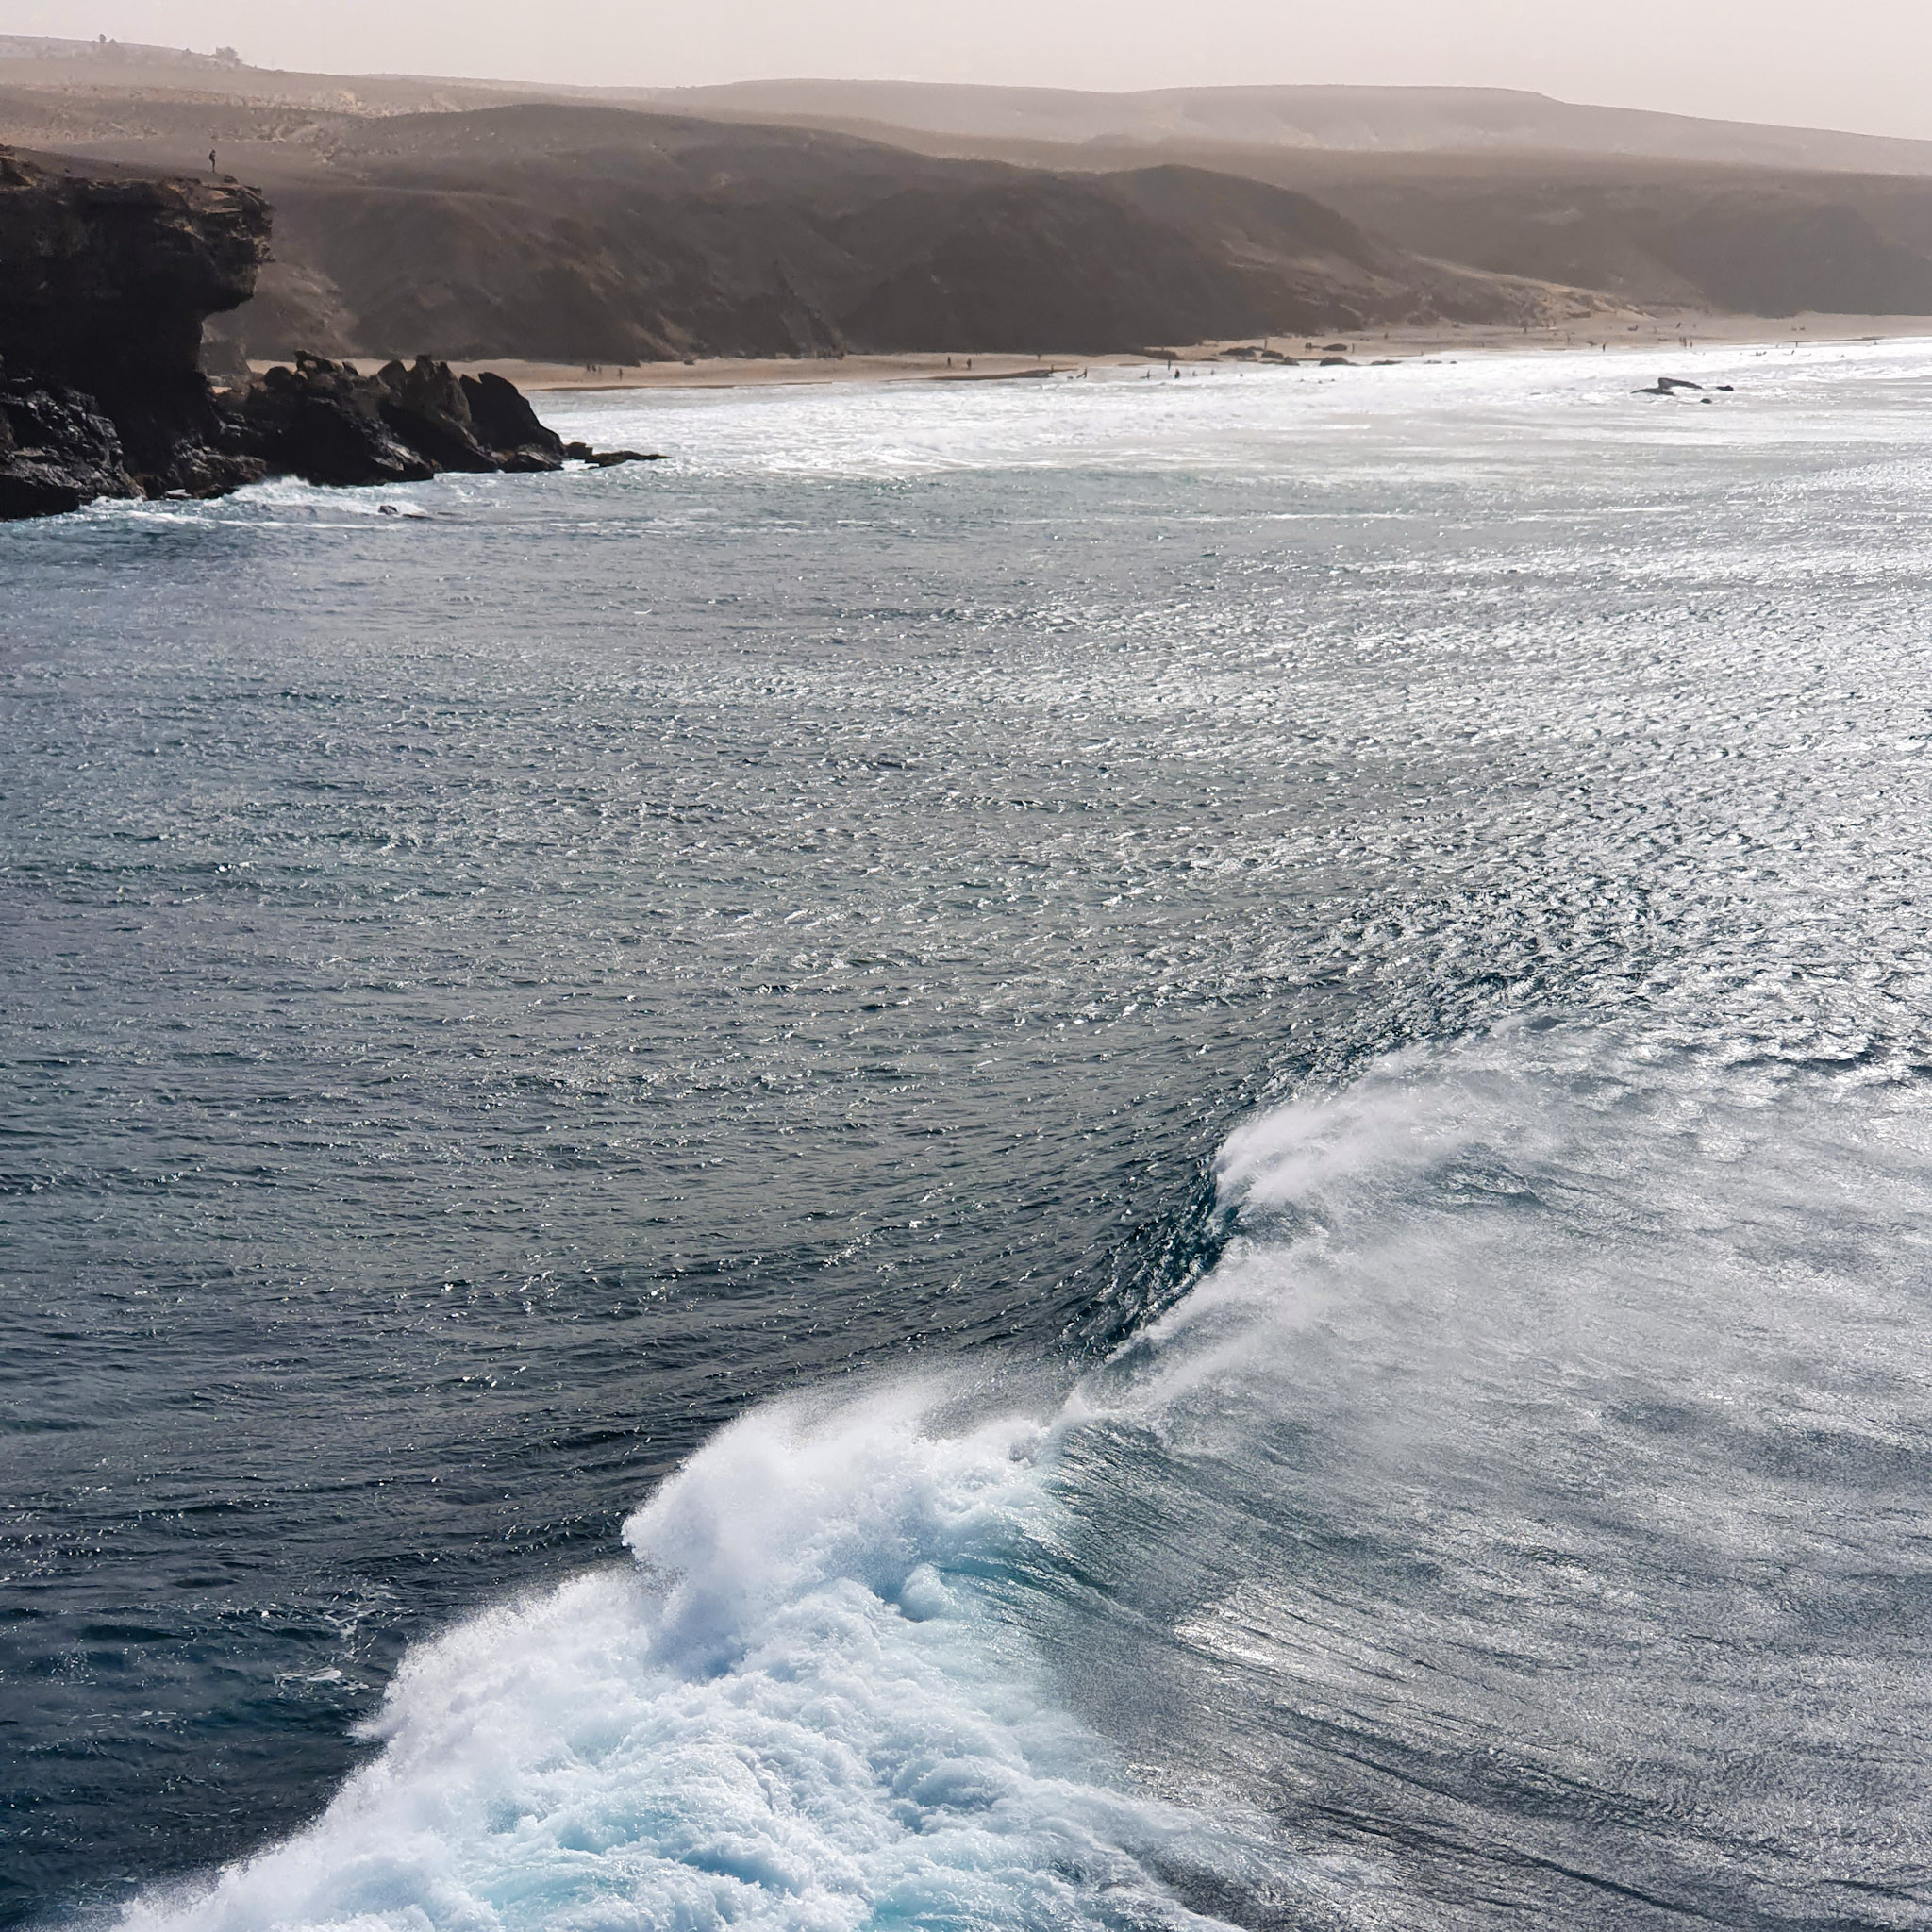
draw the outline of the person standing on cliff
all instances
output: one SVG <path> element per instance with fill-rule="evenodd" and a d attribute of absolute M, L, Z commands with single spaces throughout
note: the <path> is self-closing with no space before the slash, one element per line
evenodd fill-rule
<path fill-rule="evenodd" d="M 212 147 L 208 154 L 208 162 L 211 178 L 219 178 L 217 167 L 216 152 Z"/>

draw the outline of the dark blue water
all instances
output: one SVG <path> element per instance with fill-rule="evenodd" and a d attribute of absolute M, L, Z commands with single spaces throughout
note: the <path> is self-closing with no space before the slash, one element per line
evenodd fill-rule
<path fill-rule="evenodd" d="M 1724 364 L 1736 402 L 1652 412 L 1598 358 L 1071 389 L 827 391 L 566 405 L 571 427 L 677 451 L 671 466 L 332 495 L 292 487 L 5 529 L 5 1235 L 7 1911 L 33 1923 L 137 1904 L 130 1924 L 392 1927 L 1071 1925 L 1924 1924 L 1928 1904 L 1925 1199 L 1928 458 L 1932 360 L 1886 349 Z"/>

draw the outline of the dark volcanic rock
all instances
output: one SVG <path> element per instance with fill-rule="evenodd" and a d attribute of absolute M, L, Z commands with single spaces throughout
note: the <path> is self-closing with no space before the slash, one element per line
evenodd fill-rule
<path fill-rule="evenodd" d="M 10 362 L 102 393 L 196 370 L 204 319 L 248 300 L 266 250 L 270 214 L 261 195 L 242 187 L 138 177 L 92 178 L 0 155 L 0 257 L 8 268 L 0 285 L 0 336 Z"/>
<path fill-rule="evenodd" d="M 272 470 L 319 484 L 363 485 L 425 480 L 440 472 L 529 473 L 561 470 L 566 458 L 562 440 L 541 423 L 515 386 L 495 374 L 458 377 L 446 364 L 420 355 L 411 365 L 393 360 L 373 376 L 362 376 L 352 364 L 298 353 L 294 368 L 273 368 L 258 382 L 225 400 L 243 444 L 258 452 Z"/>
<path fill-rule="evenodd" d="M 103 496 L 221 493 L 264 472 L 218 410 L 198 361 L 203 320 L 247 300 L 267 248 L 268 210 L 260 196 L 243 188 L 127 176 L 92 178 L 0 153 L 0 360 L 8 372 L 6 475 L 0 516 L 43 515 Z"/>
<path fill-rule="evenodd" d="M 591 467 L 607 468 L 632 462 L 653 462 L 668 460 L 662 453 L 648 453 L 626 449 L 598 451 L 589 444 L 579 441 L 571 441 L 563 445 L 564 456 L 569 459 L 580 461 Z"/>
<path fill-rule="evenodd" d="M 385 393 L 379 405 L 384 421 L 401 441 L 443 470 L 482 473 L 506 467 L 478 433 L 467 393 L 472 382 L 457 377 L 445 364 L 419 355 L 411 365 L 392 359 L 374 378 Z"/>
<path fill-rule="evenodd" d="M 142 495 L 142 488 L 127 472 L 118 431 L 87 396 L 67 389 L 0 378 L 0 521 L 63 513 L 102 496 L 127 498 Z"/>
<path fill-rule="evenodd" d="M 272 368 L 259 382 L 227 399 L 227 408 L 242 438 L 275 473 L 292 475 L 321 485 L 358 485 L 423 481 L 437 474 L 438 465 L 401 441 L 385 419 L 382 407 L 388 392 L 377 379 L 361 377 L 352 365 L 299 354 L 295 368 Z"/>
<path fill-rule="evenodd" d="M 26 162 L 0 149 L 0 519 L 59 513 L 103 496 L 218 495 L 270 474 L 291 474 L 321 485 L 421 482 L 443 471 L 535 472 L 561 469 L 564 448 L 511 383 L 492 374 L 460 377 L 425 356 L 364 377 L 353 364 L 308 355 L 217 397 L 199 363 L 204 318 L 247 300 L 265 253 L 270 213 L 259 194 L 240 187 L 118 175 L 102 180 Z"/>
<path fill-rule="evenodd" d="M 547 471 L 560 468 L 565 456 L 562 440 L 540 422 L 526 399 L 510 382 L 487 371 L 477 376 L 461 378 L 461 388 L 478 435 L 501 459 L 499 467 L 512 471 Z"/>

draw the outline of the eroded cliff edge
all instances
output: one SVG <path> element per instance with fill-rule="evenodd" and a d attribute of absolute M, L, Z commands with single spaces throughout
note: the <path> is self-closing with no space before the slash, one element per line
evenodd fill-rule
<path fill-rule="evenodd" d="M 199 365 L 204 321 L 247 301 L 267 254 L 272 212 L 259 192 L 230 183 L 79 173 L 0 149 L 0 520 L 58 514 L 102 497 L 216 496 L 273 474 L 340 486 L 424 480 L 441 472 L 553 472 L 574 458 L 599 464 L 641 459 L 637 453 L 562 444 L 510 383 L 491 375 L 459 376 L 425 357 L 370 375 L 306 354 L 241 390 L 216 393 Z"/>
<path fill-rule="evenodd" d="M 198 363 L 203 322 L 249 299 L 268 250 L 270 211 L 261 194 L 244 187 L 142 176 L 75 173 L 0 151 L 0 516 L 47 515 L 102 496 L 219 493 L 263 475 L 266 466 L 221 411 Z"/>

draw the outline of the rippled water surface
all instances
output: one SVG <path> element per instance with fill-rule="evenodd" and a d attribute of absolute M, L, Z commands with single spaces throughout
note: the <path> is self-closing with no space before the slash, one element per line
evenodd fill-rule
<path fill-rule="evenodd" d="M 1909 1927 L 1932 1924 L 1932 1359 L 1929 1350 L 1932 349 L 1876 345 L 1686 356 L 1711 402 L 1632 397 L 1649 365 L 1574 356 L 1341 372 L 556 399 L 560 428 L 671 452 L 665 465 L 331 494 L 294 486 L 2 528 L 5 1500 L 0 1719 L 10 1784 L 3 1909 L 18 1921 L 401 1932 L 615 1932 L 677 1926 Z"/>

